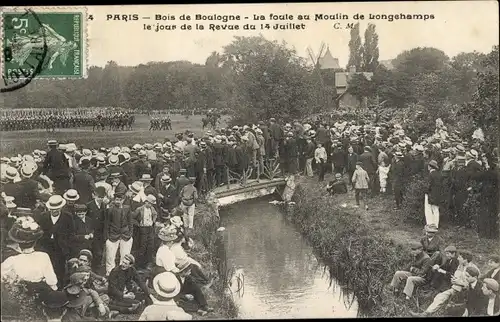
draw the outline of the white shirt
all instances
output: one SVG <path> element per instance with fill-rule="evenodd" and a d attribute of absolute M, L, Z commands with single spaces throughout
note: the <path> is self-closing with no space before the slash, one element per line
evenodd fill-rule
<path fill-rule="evenodd" d="M 146 227 L 150 227 L 153 225 L 152 214 L 152 210 L 149 208 L 144 207 L 143 217 L 142 219 L 141 226 Z"/>
<path fill-rule="evenodd" d="M 326 151 L 324 147 L 320 147 L 322 148 L 316 148 L 315 152 L 315 156 L 316 162 L 320 163 L 321 162 L 320 159 L 321 159 L 326 162 L 327 160 L 327 155 Z"/>
<path fill-rule="evenodd" d="M 47 253 L 36 251 L 25 254 L 20 254 L 7 258 L 1 265 L 1 273 L 2 279 L 10 274 L 17 275 L 22 280 L 30 282 L 38 282 L 45 281 L 49 286 L 53 286 L 57 284 L 57 279 L 50 259 Z M 36 263 L 36 265 L 32 265 L 32 263 Z"/>
<path fill-rule="evenodd" d="M 488 301 L 487 314 L 489 316 L 493 316 L 495 312 L 494 311 L 495 301 L 495 297 L 491 298 L 490 297 Z"/>
<path fill-rule="evenodd" d="M 496 269 L 492 272 L 491 278 L 494 278 L 496 275 L 497 274 L 499 273 L 500 269 L 500 267 Z"/>
<path fill-rule="evenodd" d="M 56 224 L 60 217 L 60 213 L 58 216 L 54 216 L 50 215 L 51 219 L 51 220 L 54 226 Z M 54 237 L 53 233 L 52 235 L 51 233 L 51 239 L 55 238 Z"/>
<path fill-rule="evenodd" d="M 174 254 L 167 245 L 163 245 L 158 248 L 156 255 L 156 265 L 163 267 L 166 271 L 169 271 L 175 273 L 179 271 L 175 265 L 175 262 L 176 258 Z"/>

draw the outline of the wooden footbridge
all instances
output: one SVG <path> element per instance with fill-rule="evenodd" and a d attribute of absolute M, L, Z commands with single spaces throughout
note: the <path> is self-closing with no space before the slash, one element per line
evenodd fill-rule
<path fill-rule="evenodd" d="M 280 168 L 279 160 L 275 159 L 271 159 L 264 162 L 263 166 L 249 167 L 244 173 L 240 174 L 227 169 L 226 172 L 227 184 L 217 187 L 212 190 L 215 194 L 222 206 L 245 200 L 251 199 L 272 194 L 278 189 L 286 185 L 286 179 L 282 174 Z"/>

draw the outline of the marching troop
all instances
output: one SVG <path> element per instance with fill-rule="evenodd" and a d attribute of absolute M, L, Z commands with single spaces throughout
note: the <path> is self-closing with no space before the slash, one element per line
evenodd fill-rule
<path fill-rule="evenodd" d="M 437 120 L 435 132 L 428 137 L 408 135 L 400 124 L 361 122 L 339 120 L 335 123 L 313 122 L 296 122 L 281 124 L 272 117 L 268 122 L 217 129 L 198 136 L 188 130 L 159 142 L 110 147 L 80 147 L 73 143 L 48 142 L 48 150 L 35 150 L 30 154 L 1 158 L 2 224 L 2 272 L 2 279 L 21 280 L 33 286 L 42 302 L 47 316 L 77 320 L 89 317 L 107 319 L 121 313 L 142 312 L 141 320 L 191 318 L 183 300 L 197 305 L 194 311 L 203 316 L 213 311 L 208 305 L 204 294 L 215 278 L 206 276 L 201 265 L 188 255 L 193 243 L 192 234 L 197 203 L 208 197 L 213 198 L 212 189 L 229 183 L 232 173 L 245 174 L 251 167 L 253 179 L 260 179 L 264 168 L 274 162 L 278 163 L 282 176 L 299 174 L 324 180 L 326 173 L 332 172 L 334 180 L 327 185 L 331 194 L 346 193 L 348 185 L 355 191 L 356 205 L 363 203 L 367 210 L 369 197 L 379 193 L 393 193 L 396 209 L 404 202 L 405 186 L 413 175 L 429 178 L 425 202 L 427 239 L 412 247 L 417 262 L 407 271 L 396 272 L 392 285 L 395 290 L 406 283 L 404 294 L 411 298 L 414 286 L 429 282 L 431 274 L 438 274 L 440 288 L 452 287 L 455 266 L 463 268 L 459 286 L 466 290 L 479 287 L 479 273 L 470 269 L 471 257 L 451 246 L 442 251 L 430 234 L 438 232 L 440 199 L 445 198 L 452 210 L 460 213 L 475 174 L 498 167 L 498 150 L 487 151 L 481 134 L 467 141 L 457 132 L 449 133 L 441 120 Z M 486 298 L 498 293 L 499 259 L 492 256 L 492 266 L 497 265 L 481 282 Z M 478 304 L 484 312 L 499 311 L 495 301 Z M 442 185 L 454 185 L 448 196 L 441 196 Z M 25 266 L 26 260 L 34 260 L 39 265 Z M 454 173 L 462 170 L 465 174 L 457 180 Z"/>

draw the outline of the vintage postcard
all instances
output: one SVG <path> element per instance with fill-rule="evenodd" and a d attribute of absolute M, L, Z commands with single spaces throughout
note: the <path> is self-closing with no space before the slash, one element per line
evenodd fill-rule
<path fill-rule="evenodd" d="M 127 5 L 0 7 L 0 208 L 2 321 L 128 320 L 261 319 L 475 316 L 500 315 L 500 223 L 499 14 L 498 1 L 381 2 L 160 5 Z"/>

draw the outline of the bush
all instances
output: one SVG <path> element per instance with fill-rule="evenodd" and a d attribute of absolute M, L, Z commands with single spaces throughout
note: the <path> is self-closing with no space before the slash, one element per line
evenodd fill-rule
<path fill-rule="evenodd" d="M 426 179 L 421 176 L 413 176 L 403 188 L 404 188 L 403 202 L 401 208 L 401 212 L 405 219 L 409 219 L 421 224 L 425 224 L 425 216 L 424 205 L 426 184 Z"/>
<path fill-rule="evenodd" d="M 328 264 L 332 277 L 336 278 L 341 284 L 345 285 L 347 290 L 354 293 L 357 299 L 360 315 L 381 316 L 396 316 L 402 314 L 394 307 L 401 307 L 387 304 L 393 299 L 387 296 L 385 286 L 389 283 L 395 271 L 407 265 L 410 261 L 410 253 L 401 246 L 375 231 L 356 213 L 349 213 L 337 205 L 333 198 L 325 198 L 318 194 L 315 185 L 300 184 L 297 189 L 293 198 L 296 203 L 295 211 L 292 219 L 299 229 L 308 239 L 324 261 Z"/>

